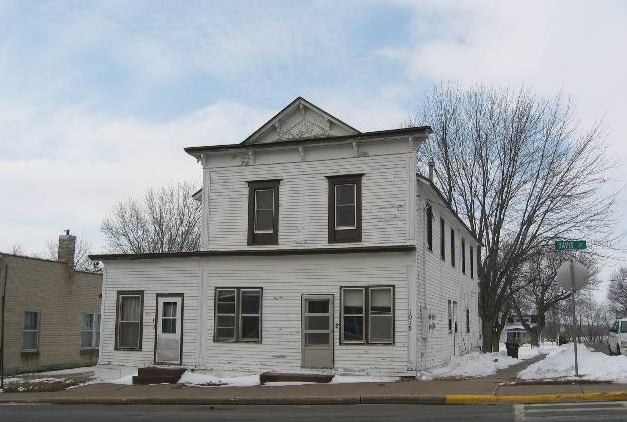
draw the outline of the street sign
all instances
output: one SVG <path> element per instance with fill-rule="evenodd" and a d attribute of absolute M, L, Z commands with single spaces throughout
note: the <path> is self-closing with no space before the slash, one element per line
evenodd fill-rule
<path fill-rule="evenodd" d="M 583 264 L 576 260 L 568 260 L 563 262 L 557 271 L 557 276 L 556 278 L 558 283 L 564 290 L 568 291 L 572 290 L 577 291 L 585 287 L 588 281 L 589 273 L 587 269 Z"/>
<path fill-rule="evenodd" d="M 561 240 L 555 242 L 555 251 L 576 250 L 585 250 L 587 247 L 585 240 Z"/>

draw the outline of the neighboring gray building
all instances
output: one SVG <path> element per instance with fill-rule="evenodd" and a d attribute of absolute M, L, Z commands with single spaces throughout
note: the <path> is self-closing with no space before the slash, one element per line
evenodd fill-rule
<path fill-rule="evenodd" d="M 57 261 L 0 253 L 0 297 L 5 293 L 5 308 L 0 310 L 0 326 L 4 316 L 4 347 L 0 357 L 6 374 L 94 365 L 97 361 L 98 355 L 100 324 L 100 310 L 102 275 L 73 270 L 74 252 L 76 237 L 68 233 L 59 237 L 59 260 Z"/>
<path fill-rule="evenodd" d="M 430 132 L 429 126 L 362 133 L 299 97 L 240 144 L 186 148 L 203 167 L 203 189 L 194 195 L 202 201 L 201 251 L 185 253 L 94 256 L 104 263 L 101 344 L 98 375 L 111 378 L 133 373 L 139 366 L 176 365 L 219 374 L 231 372 L 304 371 L 413 377 L 421 371 L 447 363 L 454 356 L 480 348 L 477 265 L 479 244 L 428 178 L 416 174 L 417 151 Z"/>

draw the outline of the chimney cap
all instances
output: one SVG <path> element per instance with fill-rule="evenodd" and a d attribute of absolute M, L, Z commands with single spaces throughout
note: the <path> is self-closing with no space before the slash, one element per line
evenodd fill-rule
<path fill-rule="evenodd" d="M 65 229 L 64 231 L 66 236 L 70 235 L 70 229 Z"/>

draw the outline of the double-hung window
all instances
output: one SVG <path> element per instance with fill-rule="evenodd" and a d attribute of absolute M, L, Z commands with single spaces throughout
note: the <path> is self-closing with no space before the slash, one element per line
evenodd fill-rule
<path fill-rule="evenodd" d="M 461 261 L 462 259 L 461 267 L 462 273 L 465 274 L 466 272 L 466 251 L 465 240 L 463 237 L 461 240 Z"/>
<path fill-rule="evenodd" d="M 99 348 L 100 330 L 100 313 L 96 312 L 91 313 L 82 313 L 81 332 L 81 345 L 80 347 L 85 349 L 92 348 Z"/>
<path fill-rule="evenodd" d="M 39 318 L 39 312 L 35 311 L 24 311 L 23 330 L 23 339 L 22 350 L 27 351 L 37 351 L 38 349 Z"/>
<path fill-rule="evenodd" d="M 144 291 L 118 291 L 117 296 L 116 323 L 116 337 L 115 348 L 119 350 L 136 350 L 140 351 L 142 347 L 143 321 L 143 307 Z"/>
<path fill-rule="evenodd" d="M 431 205 L 428 204 L 426 207 L 426 220 L 427 242 L 427 246 L 430 251 L 432 251 L 433 247 L 433 211 Z"/>
<path fill-rule="evenodd" d="M 346 343 L 373 344 L 392 344 L 394 340 L 394 286 L 376 286 L 374 287 L 341 287 L 341 294 L 342 303 L 341 308 L 342 317 L 341 342 Z"/>
<path fill-rule="evenodd" d="M 441 259 L 445 261 L 445 223 L 443 218 L 440 218 L 440 249 Z"/>
<path fill-rule="evenodd" d="M 454 268 L 456 264 L 455 244 L 455 232 L 454 228 L 451 227 L 450 232 L 450 238 L 451 258 L 451 264 Z"/>
<path fill-rule="evenodd" d="M 474 278 L 474 265 L 473 248 L 471 245 L 469 248 L 469 253 L 470 271 L 470 277 L 473 278 Z"/>
<path fill-rule="evenodd" d="M 248 245 L 269 245 L 278 244 L 279 214 L 279 188 L 280 180 L 268 180 L 266 181 L 258 181 L 248 182 L 249 190 L 248 213 Z"/>
<path fill-rule="evenodd" d="M 262 302 L 262 288 L 216 288 L 215 295 L 215 318 L 214 341 L 221 342 L 261 342 Z"/>
<path fill-rule="evenodd" d="M 328 229 L 328 243 L 345 242 L 360 242 L 362 238 L 362 211 L 361 188 L 361 182 L 362 174 L 356 175 L 328 176 L 329 186 Z"/>

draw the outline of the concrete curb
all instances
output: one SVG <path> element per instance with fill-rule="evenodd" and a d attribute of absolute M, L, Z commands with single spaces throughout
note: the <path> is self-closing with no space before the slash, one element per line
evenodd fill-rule
<path fill-rule="evenodd" d="M 49 397 L 21 397 L 14 400 L 6 396 L 0 397 L 0 404 L 14 403 L 35 404 L 61 404 L 65 405 L 78 404 L 125 405 L 324 405 L 357 404 L 434 404 L 441 405 L 500 404 L 569 402 L 586 401 L 618 401 L 627 400 L 627 390 L 616 392 L 554 394 L 532 395 L 375 395 L 330 397 L 326 396 L 286 397 L 225 397 L 221 398 L 215 397 Z"/>

